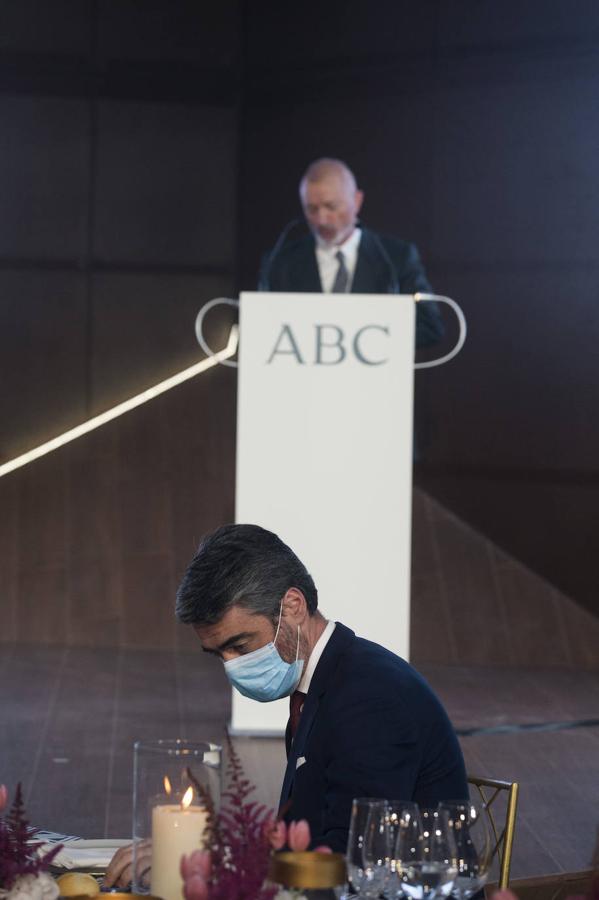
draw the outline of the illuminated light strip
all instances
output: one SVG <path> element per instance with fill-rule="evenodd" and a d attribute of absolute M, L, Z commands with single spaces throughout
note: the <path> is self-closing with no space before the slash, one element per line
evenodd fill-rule
<path fill-rule="evenodd" d="M 237 353 L 238 339 L 238 326 L 234 325 L 231 329 L 226 347 L 209 358 L 203 360 L 102 413 L 0 466 L 0 477 L 5 475 L 33 461 L 86 434 L 205 371 L 215 366 L 223 360 L 229 359 Z"/>

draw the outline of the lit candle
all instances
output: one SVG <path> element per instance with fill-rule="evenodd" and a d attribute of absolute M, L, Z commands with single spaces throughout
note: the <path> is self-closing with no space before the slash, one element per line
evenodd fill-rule
<path fill-rule="evenodd" d="M 186 792 L 180 804 L 158 804 L 152 808 L 152 854 L 151 891 L 152 895 L 168 900 L 181 900 L 183 883 L 180 873 L 180 861 L 183 854 L 188 854 L 202 846 L 202 841 L 207 823 L 208 814 L 204 807 L 192 805 L 193 791 L 191 786 Z"/>

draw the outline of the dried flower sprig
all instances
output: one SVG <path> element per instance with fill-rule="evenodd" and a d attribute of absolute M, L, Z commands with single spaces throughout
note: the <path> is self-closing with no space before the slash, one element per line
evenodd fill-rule
<path fill-rule="evenodd" d="M 307 850 L 311 840 L 309 826 L 306 821 L 292 822 L 287 826 L 283 820 L 265 806 L 247 800 L 256 788 L 245 776 L 242 763 L 231 739 L 227 734 L 228 763 L 226 773 L 229 788 L 223 793 L 223 806 L 220 813 L 216 812 L 212 796 L 188 768 L 187 776 L 206 806 L 208 817 L 207 837 L 204 842 L 204 847 L 181 859 L 181 873 L 184 883 L 185 900 L 272 900 L 279 888 L 266 884 L 271 853 L 288 845 L 292 851 Z M 320 852 L 331 852 L 329 847 L 317 847 Z"/>
<path fill-rule="evenodd" d="M 209 894 L 210 900 L 273 900 L 276 889 L 265 885 L 271 848 L 270 835 L 276 820 L 275 812 L 258 803 L 247 800 L 256 788 L 245 775 L 241 761 L 232 740 L 226 735 L 228 758 L 226 774 L 228 787 L 223 793 L 221 811 L 216 815 L 213 799 L 188 769 L 188 776 L 207 808 L 209 837 L 203 851 L 196 851 L 190 858 L 182 860 L 182 872 L 189 894 L 197 900 Z"/>
<path fill-rule="evenodd" d="M 9 890 L 18 878 L 28 875 L 36 876 L 48 869 L 57 853 L 62 849 L 62 845 L 58 845 L 42 857 L 37 852 L 42 843 L 33 841 L 38 830 L 30 825 L 25 815 L 21 784 L 18 783 L 12 805 L 6 816 L 0 816 L 0 889 Z M 5 790 L 0 790 L 0 810 L 7 804 L 7 793 L 5 787 L 1 786 Z"/>

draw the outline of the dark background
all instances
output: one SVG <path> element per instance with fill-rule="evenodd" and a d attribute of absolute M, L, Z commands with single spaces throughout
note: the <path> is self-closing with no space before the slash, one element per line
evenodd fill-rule
<path fill-rule="evenodd" d="M 433 496 L 588 609 L 599 613 L 599 441 L 597 364 L 599 248 L 599 5 L 593 0 L 426 0 L 296 4 L 233 0 L 209 3 L 143 0 L 0 0 L 0 461 L 10 458 L 200 358 L 192 327 L 199 307 L 212 297 L 254 287 L 260 255 L 297 211 L 297 180 L 308 162 L 319 155 L 342 156 L 354 170 L 365 193 L 364 221 L 370 226 L 417 242 L 436 290 L 456 298 L 467 315 L 470 338 L 461 356 L 445 367 L 417 374 L 416 400 L 419 452 L 415 480 Z M 236 383 L 231 373 L 219 407 L 205 427 L 232 433 Z M 213 345 L 225 343 L 226 321 L 212 321 Z M 186 423 L 173 423 L 184 445 Z"/>

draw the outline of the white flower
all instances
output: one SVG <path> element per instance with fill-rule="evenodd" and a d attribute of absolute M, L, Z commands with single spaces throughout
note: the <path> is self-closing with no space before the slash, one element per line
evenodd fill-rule
<path fill-rule="evenodd" d="M 56 900 L 60 893 L 59 888 L 55 880 L 48 873 L 42 873 L 38 875 L 38 882 L 42 882 L 42 900 Z"/>
<path fill-rule="evenodd" d="M 6 900 L 55 900 L 59 895 L 59 888 L 55 881 L 47 874 L 43 873 L 38 875 L 29 874 L 18 878 L 13 885 L 7 896 Z"/>
<path fill-rule="evenodd" d="M 307 900 L 304 894 L 301 893 L 301 889 L 280 889 L 275 896 L 275 900 Z"/>

